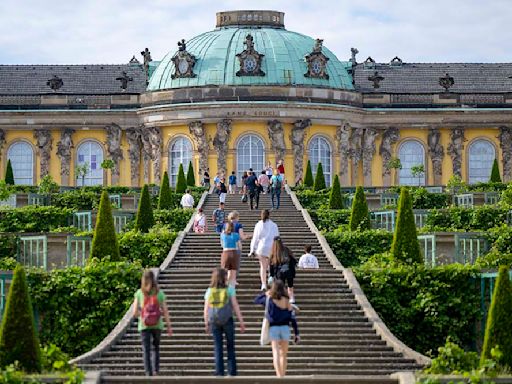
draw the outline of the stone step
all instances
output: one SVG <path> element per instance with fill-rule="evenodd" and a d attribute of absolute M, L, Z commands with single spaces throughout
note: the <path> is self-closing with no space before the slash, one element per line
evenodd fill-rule
<path fill-rule="evenodd" d="M 381 351 L 377 350 L 373 351 L 355 351 L 351 349 L 340 350 L 336 349 L 327 349 L 320 351 L 315 345 L 315 356 L 322 357 L 336 356 L 345 357 L 376 357 L 395 358 L 400 357 L 400 354 L 392 351 Z M 211 350 L 206 350 L 203 348 L 194 348 L 188 344 L 187 348 L 178 348 L 166 350 L 161 349 L 160 354 L 161 357 L 166 357 L 203 356 L 211 357 Z M 101 357 L 118 358 L 123 358 L 137 356 L 139 359 L 142 352 L 142 347 L 129 350 L 114 350 L 103 353 Z M 271 355 L 271 349 L 264 349 L 259 345 L 254 349 L 244 348 L 244 350 L 237 351 L 237 357 L 251 357 L 256 354 L 261 355 Z M 309 345 L 309 349 L 301 348 L 294 346 L 289 352 L 289 357 L 295 357 L 295 355 L 304 355 L 314 347 Z"/>

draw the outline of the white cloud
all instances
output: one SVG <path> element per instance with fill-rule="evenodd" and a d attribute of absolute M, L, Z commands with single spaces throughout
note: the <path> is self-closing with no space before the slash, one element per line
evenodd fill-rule
<path fill-rule="evenodd" d="M 256 9 L 274 9 L 286 12 L 285 22 L 288 29 L 325 39 L 324 44 L 344 60 L 350 57 L 350 47 L 356 47 L 360 50 L 359 61 L 371 55 L 378 61 L 387 61 L 396 55 L 408 62 L 489 62 L 512 61 L 512 31 L 509 27 L 511 8 L 509 0 L 489 0 L 485 2 L 473 0 L 369 0 L 363 1 L 334 0 L 315 2 L 300 0 L 258 0 Z M 154 59 L 161 59 L 168 51 L 175 50 L 178 39 L 188 39 L 200 33 L 214 28 L 216 11 L 248 8 L 248 3 L 232 0 L 213 2 L 209 0 L 187 0 L 180 2 L 165 0 L 84 0 L 80 1 L 58 0 L 1 0 L 0 5 L 0 63 L 124 63 L 147 46 L 151 51 Z"/>

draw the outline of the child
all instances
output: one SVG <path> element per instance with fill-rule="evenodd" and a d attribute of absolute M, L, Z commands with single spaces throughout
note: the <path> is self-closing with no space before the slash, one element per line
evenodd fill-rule
<path fill-rule="evenodd" d="M 193 229 L 195 233 L 198 233 L 202 234 L 206 232 L 207 228 L 206 218 L 203 212 L 203 208 L 199 208 L 198 211 L 194 220 Z"/>
<path fill-rule="evenodd" d="M 304 248 L 306 253 L 300 257 L 298 265 L 300 269 L 318 269 L 319 267 L 318 261 L 316 257 L 310 253 L 312 249 L 311 245 L 306 245 Z"/>

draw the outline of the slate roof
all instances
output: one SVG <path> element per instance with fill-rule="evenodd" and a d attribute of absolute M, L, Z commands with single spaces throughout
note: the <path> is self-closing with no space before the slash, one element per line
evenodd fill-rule
<path fill-rule="evenodd" d="M 443 93 L 444 89 L 439 83 L 439 78 L 448 73 L 454 80 L 454 85 L 448 90 L 453 93 L 512 93 L 512 63 L 404 63 L 400 66 L 393 66 L 389 64 L 375 64 L 375 68 L 368 68 L 362 63 L 354 67 L 355 90 L 365 93 Z M 380 82 L 380 88 L 373 88 L 373 82 L 368 80 L 368 77 L 373 75 L 375 71 L 385 79 Z"/>
<path fill-rule="evenodd" d="M 106 94 L 121 94 L 140 93 L 144 92 L 146 87 L 145 76 L 142 66 L 134 64 L 121 64 L 119 65 L 0 65 L 0 94 L 5 95 L 36 94 L 93 94 L 97 95 Z M 63 86 L 55 92 L 46 83 L 55 75 L 63 80 Z M 129 81 L 126 91 L 120 88 L 121 82 L 115 79 L 121 76 L 124 70 L 134 81 Z"/>

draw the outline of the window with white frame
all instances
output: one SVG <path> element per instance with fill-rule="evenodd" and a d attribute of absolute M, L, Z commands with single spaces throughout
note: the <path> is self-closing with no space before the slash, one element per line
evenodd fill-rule
<path fill-rule="evenodd" d="M 77 176 L 77 186 L 86 186 L 103 185 L 103 170 L 100 165 L 103 161 L 103 148 L 95 141 L 89 140 L 80 144 L 77 150 L 77 165 L 82 166 L 86 163 L 87 171 L 85 177 Z"/>
<path fill-rule="evenodd" d="M 246 135 L 239 140 L 237 146 L 237 181 L 240 185 L 243 173 L 252 167 L 257 177 L 264 168 L 264 143 L 262 139 L 255 135 Z"/>
<path fill-rule="evenodd" d="M 402 167 L 399 171 L 399 185 L 425 185 L 425 176 L 426 172 L 425 163 L 425 151 L 423 146 L 418 140 L 409 140 L 404 142 L 400 145 L 398 154 Z M 413 175 L 412 168 L 420 165 L 423 165 L 424 171 L 421 175 Z"/>
<path fill-rule="evenodd" d="M 169 147 L 169 172 L 171 187 L 176 185 L 179 168 L 180 164 L 183 164 L 183 169 L 186 175 L 188 171 L 189 164 L 192 159 L 192 154 L 193 150 L 191 141 L 187 138 L 183 137 L 179 137 L 172 141 Z"/>
<path fill-rule="evenodd" d="M 15 184 L 20 185 L 33 185 L 34 181 L 33 179 L 34 173 L 34 152 L 31 145 L 23 141 L 19 141 L 10 146 L 8 152 L 7 157 L 11 162 Z"/>
<path fill-rule="evenodd" d="M 472 142 L 469 147 L 469 170 L 468 175 L 469 183 L 488 182 L 490 178 L 492 168 L 495 157 L 496 157 L 495 148 L 488 140 L 483 139 L 479 139 Z"/>
<path fill-rule="evenodd" d="M 331 185 L 332 163 L 332 155 L 331 147 L 328 141 L 324 138 L 320 136 L 316 136 L 311 139 L 309 143 L 308 154 L 311 164 L 313 175 L 316 176 L 317 166 L 318 168 L 318 163 L 321 163 L 325 179 L 326 185 L 329 186 Z"/>

